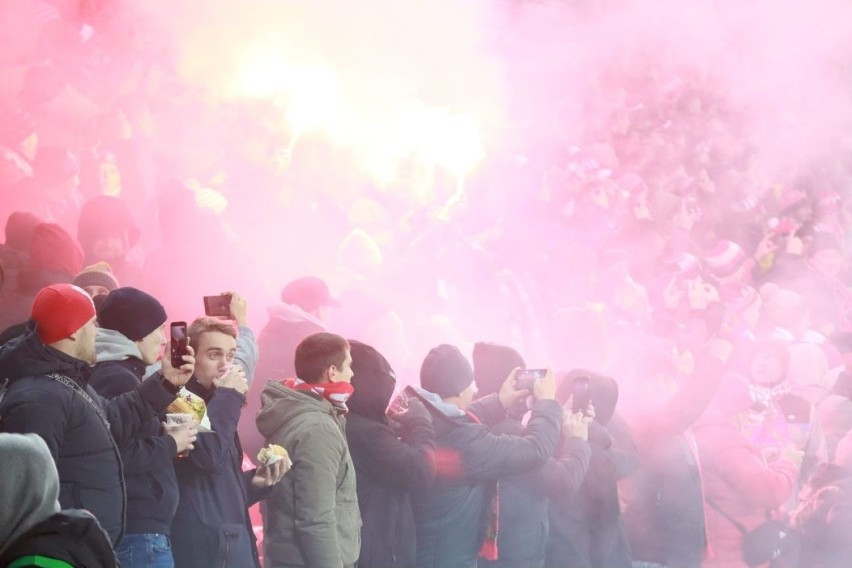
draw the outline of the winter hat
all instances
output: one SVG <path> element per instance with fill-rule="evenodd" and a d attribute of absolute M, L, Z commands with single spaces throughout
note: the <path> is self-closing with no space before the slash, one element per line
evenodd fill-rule
<path fill-rule="evenodd" d="M 36 322 L 39 337 L 43 344 L 50 344 L 69 337 L 96 316 L 93 302 L 86 292 L 77 286 L 65 283 L 52 285 L 41 289 L 37 294 L 34 300 L 30 318 Z"/>
<path fill-rule="evenodd" d="M 116 331 L 133 341 L 139 341 L 164 324 L 167 319 L 165 310 L 161 303 L 149 294 L 132 287 L 122 287 L 111 291 L 99 306 L 98 313 L 98 320 L 100 327 Z"/>
<path fill-rule="evenodd" d="M 422 388 L 443 398 L 457 396 L 473 383 L 473 370 L 469 362 L 457 347 L 451 345 L 443 344 L 430 350 L 423 362 L 420 371 L 420 381 Z"/>
<path fill-rule="evenodd" d="M 78 174 L 79 170 L 79 163 L 77 159 L 69 150 L 58 147 L 40 147 L 33 162 L 34 177 L 38 182 L 49 185 L 53 185 L 58 184 L 67 180 Z"/>
<path fill-rule="evenodd" d="M 89 250 L 97 237 L 107 235 L 120 234 L 126 231 L 129 238 L 129 247 L 133 246 L 139 240 L 140 230 L 127 204 L 119 198 L 105 195 L 99 195 L 86 202 L 82 208 L 77 228 L 77 237 L 84 249 Z"/>
<path fill-rule="evenodd" d="M 62 272 L 69 275 L 69 279 L 81 271 L 83 264 L 84 255 L 78 244 L 58 225 L 50 223 L 41 223 L 34 229 L 30 245 L 29 263 L 28 267 L 31 271 L 41 269 Z"/>
<path fill-rule="evenodd" d="M 111 271 L 111 266 L 105 260 L 86 267 L 78 274 L 71 283 L 84 289 L 87 286 L 101 286 L 111 291 L 119 287 L 117 280 Z"/>
<path fill-rule="evenodd" d="M 5 244 L 11 248 L 16 250 L 25 251 L 29 250 L 30 245 L 35 228 L 44 221 L 33 214 L 26 212 L 13 212 L 8 217 L 5 228 Z"/>
<path fill-rule="evenodd" d="M 718 278 L 723 278 L 731 275 L 742 266 L 746 259 L 745 253 L 739 245 L 731 241 L 723 240 L 719 240 L 707 251 L 704 258 L 706 266 L 711 273 Z"/>
<path fill-rule="evenodd" d="M 296 305 L 307 312 L 311 312 L 322 306 L 340 306 L 339 302 L 331 296 L 327 284 L 321 279 L 314 277 L 302 277 L 288 283 L 283 289 L 281 293 L 281 299 L 284 303 Z"/>
<path fill-rule="evenodd" d="M 516 350 L 510 347 L 493 343 L 483 342 L 478 342 L 474 345 L 473 354 L 473 375 L 477 388 L 477 393 L 479 397 L 498 392 L 511 371 L 518 366 L 522 368 L 526 366 L 523 358 Z"/>

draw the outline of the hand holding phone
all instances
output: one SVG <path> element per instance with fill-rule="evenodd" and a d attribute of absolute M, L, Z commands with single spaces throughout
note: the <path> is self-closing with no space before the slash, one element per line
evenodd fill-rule
<path fill-rule="evenodd" d="M 188 354 L 187 346 L 188 348 L 187 324 L 183 321 L 171 322 L 170 329 L 170 363 L 173 368 L 178 369 L 184 364 L 183 356 Z"/>

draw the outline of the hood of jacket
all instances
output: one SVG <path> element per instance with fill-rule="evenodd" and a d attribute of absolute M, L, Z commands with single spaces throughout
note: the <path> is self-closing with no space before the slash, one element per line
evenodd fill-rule
<path fill-rule="evenodd" d="M 280 382 L 269 381 L 261 393 L 261 408 L 257 415 L 256 421 L 259 432 L 267 439 L 272 438 L 276 432 L 302 414 L 317 412 L 327 414 L 336 419 L 337 414 L 333 406 L 326 400 L 313 393 L 291 389 Z"/>
<path fill-rule="evenodd" d="M 282 303 L 268 308 L 268 313 L 270 322 L 279 321 L 289 323 L 310 322 L 322 329 L 326 331 L 328 327 L 326 323 L 305 311 L 300 307 L 293 304 Z"/>
<path fill-rule="evenodd" d="M 0 460 L 3 464 L 4 485 L 9 489 L 0 491 L 0 553 L 33 526 L 59 511 L 58 497 L 59 493 L 59 479 L 55 464 L 45 442 L 37 434 L 16 434 L 0 433 Z"/>
<path fill-rule="evenodd" d="M 619 393 L 617 382 L 612 378 L 590 371 L 582 369 L 576 369 L 569 372 L 559 384 L 557 390 L 557 399 L 564 404 L 572 393 L 574 381 L 577 377 L 589 376 L 589 389 L 590 399 L 595 411 L 595 421 L 601 425 L 606 426 L 614 414 Z"/>
<path fill-rule="evenodd" d="M 392 396 L 396 383 L 395 373 L 385 358 L 374 348 L 358 341 L 350 340 L 350 351 L 352 359 L 352 369 L 354 373 L 351 383 L 354 388 L 354 392 L 346 404 L 350 412 L 378 422 L 386 424 L 387 420 L 385 412 Z"/>
<path fill-rule="evenodd" d="M 98 363 L 109 361 L 121 361 L 131 358 L 142 359 L 142 355 L 136 342 L 132 341 L 124 335 L 117 331 L 108 329 L 100 328 L 97 333 L 95 345 Z"/>
<path fill-rule="evenodd" d="M 0 348 L 0 378 L 7 378 L 13 380 L 29 376 L 39 376 L 54 372 L 66 375 L 73 379 L 83 378 L 84 382 L 88 381 L 90 367 L 86 362 L 72 357 L 42 343 L 36 333 L 36 323 L 30 322 L 25 333 L 9 341 Z"/>

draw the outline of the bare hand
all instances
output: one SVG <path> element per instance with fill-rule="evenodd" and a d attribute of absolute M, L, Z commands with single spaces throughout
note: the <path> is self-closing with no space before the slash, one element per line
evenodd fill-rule
<path fill-rule="evenodd" d="M 591 417 L 587 416 L 582 412 L 576 413 L 566 413 L 563 422 L 563 437 L 576 437 L 586 441 L 588 440 L 589 424 L 593 421 Z"/>
<path fill-rule="evenodd" d="M 781 451 L 780 456 L 781 458 L 791 462 L 797 467 L 801 467 L 802 462 L 804 457 L 804 452 L 800 450 L 791 444 L 787 446 Z"/>
<path fill-rule="evenodd" d="M 231 388 L 242 394 L 246 394 L 249 387 L 245 372 L 240 365 L 233 365 L 228 372 L 221 376 L 213 379 L 213 384 L 218 388 Z"/>
<path fill-rule="evenodd" d="M 161 373 L 163 377 L 175 386 L 180 387 L 184 386 L 193 375 L 195 364 L 194 351 L 192 347 L 187 344 L 187 354 L 183 356 L 184 363 L 180 368 L 176 369 L 171 365 L 171 360 L 167 352 L 161 361 Z"/>
<path fill-rule="evenodd" d="M 197 426 L 194 424 L 168 424 L 164 422 L 163 425 L 165 433 L 173 438 L 176 444 L 178 453 L 194 449 L 194 445 L 197 435 Z"/>
<path fill-rule="evenodd" d="M 545 377 L 534 384 L 534 395 L 537 400 L 556 400 L 556 385 L 555 374 L 552 368 L 548 368 Z"/>
<path fill-rule="evenodd" d="M 531 393 L 525 389 L 517 390 L 515 384 L 515 377 L 520 368 L 521 367 L 515 367 L 509 374 L 502 385 L 498 393 L 498 397 L 503 408 L 507 410 L 517 401 L 529 396 Z"/>
<path fill-rule="evenodd" d="M 231 299 L 229 309 L 231 318 L 236 322 L 238 326 L 245 326 L 247 323 L 247 300 L 238 293 L 233 291 L 228 292 L 225 292 L 221 295 L 230 295 Z"/>
<path fill-rule="evenodd" d="M 261 489 L 272 486 L 280 482 L 284 475 L 290 470 L 292 463 L 288 456 L 268 466 L 259 466 L 251 482 L 254 487 Z"/>

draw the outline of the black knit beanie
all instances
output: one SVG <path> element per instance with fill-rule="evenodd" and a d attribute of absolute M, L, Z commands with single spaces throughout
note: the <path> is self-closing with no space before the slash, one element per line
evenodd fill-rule
<path fill-rule="evenodd" d="M 479 397 L 498 392 L 512 370 L 517 367 L 525 368 L 525 361 L 516 350 L 510 347 L 493 343 L 479 342 L 474 345 L 473 354 L 473 368 L 474 378 L 477 388 L 477 396 Z"/>
<path fill-rule="evenodd" d="M 420 372 L 420 383 L 422 388 L 443 398 L 457 396 L 467 388 L 473 381 L 473 370 L 469 362 L 457 347 L 451 345 L 443 344 L 432 349 L 427 355 L 422 364 Z"/>
<path fill-rule="evenodd" d="M 97 312 L 97 317 L 100 327 L 116 331 L 133 341 L 141 340 L 166 322 L 167 316 L 164 308 L 160 302 L 150 295 L 140 290 L 130 287 L 122 287 L 114 290 L 109 293 L 100 305 Z"/>

